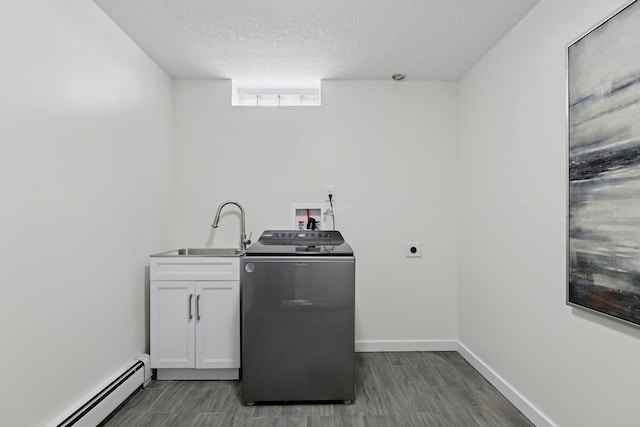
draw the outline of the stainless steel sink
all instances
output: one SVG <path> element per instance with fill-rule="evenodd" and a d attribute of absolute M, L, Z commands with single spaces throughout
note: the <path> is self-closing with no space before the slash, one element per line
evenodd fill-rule
<path fill-rule="evenodd" d="M 174 256 L 179 257 L 183 256 L 216 257 L 238 257 L 244 255 L 246 251 L 236 248 L 183 248 L 152 255 L 154 257 L 161 257 Z"/>

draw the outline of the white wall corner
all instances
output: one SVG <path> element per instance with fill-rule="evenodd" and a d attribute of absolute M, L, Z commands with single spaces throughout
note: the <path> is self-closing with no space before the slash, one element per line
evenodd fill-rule
<path fill-rule="evenodd" d="M 523 396 L 513 387 L 491 368 L 480 359 L 470 350 L 465 345 L 458 341 L 456 349 L 461 356 L 468 362 L 486 379 L 537 427 L 558 427 L 550 420 L 536 407 Z"/>
<path fill-rule="evenodd" d="M 458 351 L 457 342 L 454 340 L 444 340 L 440 341 L 426 340 L 383 340 L 379 341 L 355 341 L 355 352 L 396 352 L 419 351 Z"/>

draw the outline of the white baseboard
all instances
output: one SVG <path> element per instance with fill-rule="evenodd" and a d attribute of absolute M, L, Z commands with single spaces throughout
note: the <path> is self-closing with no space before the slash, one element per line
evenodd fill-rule
<path fill-rule="evenodd" d="M 50 427 L 58 427 L 70 425 L 77 427 L 93 427 L 97 425 L 102 421 L 137 389 L 145 384 L 145 367 L 138 367 L 140 361 L 144 364 L 144 354 L 134 362 L 128 365 L 106 380 L 70 408 L 50 425 Z"/>
<path fill-rule="evenodd" d="M 554 423 L 546 417 L 543 413 L 524 397 L 498 374 L 480 359 L 463 344 L 458 341 L 456 351 L 468 362 L 519 410 L 537 427 L 557 427 Z"/>
<path fill-rule="evenodd" d="M 355 341 L 355 352 L 395 352 L 418 351 L 457 351 L 457 341 L 437 341 L 415 340 L 387 340 L 383 341 Z"/>

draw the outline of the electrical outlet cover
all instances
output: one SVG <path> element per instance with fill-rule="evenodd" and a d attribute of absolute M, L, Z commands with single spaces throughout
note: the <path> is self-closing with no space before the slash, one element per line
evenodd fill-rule
<path fill-rule="evenodd" d="M 329 199 L 329 194 L 333 195 L 332 196 L 332 200 L 335 201 L 335 186 L 333 185 L 325 185 L 325 195 L 327 202 Z"/>
<path fill-rule="evenodd" d="M 421 249 L 421 243 L 419 242 L 407 242 L 405 245 L 406 257 L 421 257 L 422 252 Z"/>

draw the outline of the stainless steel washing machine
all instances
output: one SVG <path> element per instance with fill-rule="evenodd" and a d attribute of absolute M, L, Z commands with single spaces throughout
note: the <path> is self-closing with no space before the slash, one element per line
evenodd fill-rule
<path fill-rule="evenodd" d="M 247 249 L 242 268 L 242 392 L 245 403 L 267 402 L 340 401 L 351 403 L 354 398 L 354 344 L 355 258 L 352 250 L 338 231 L 295 231 L 271 230 L 263 233 L 259 240 Z"/>

